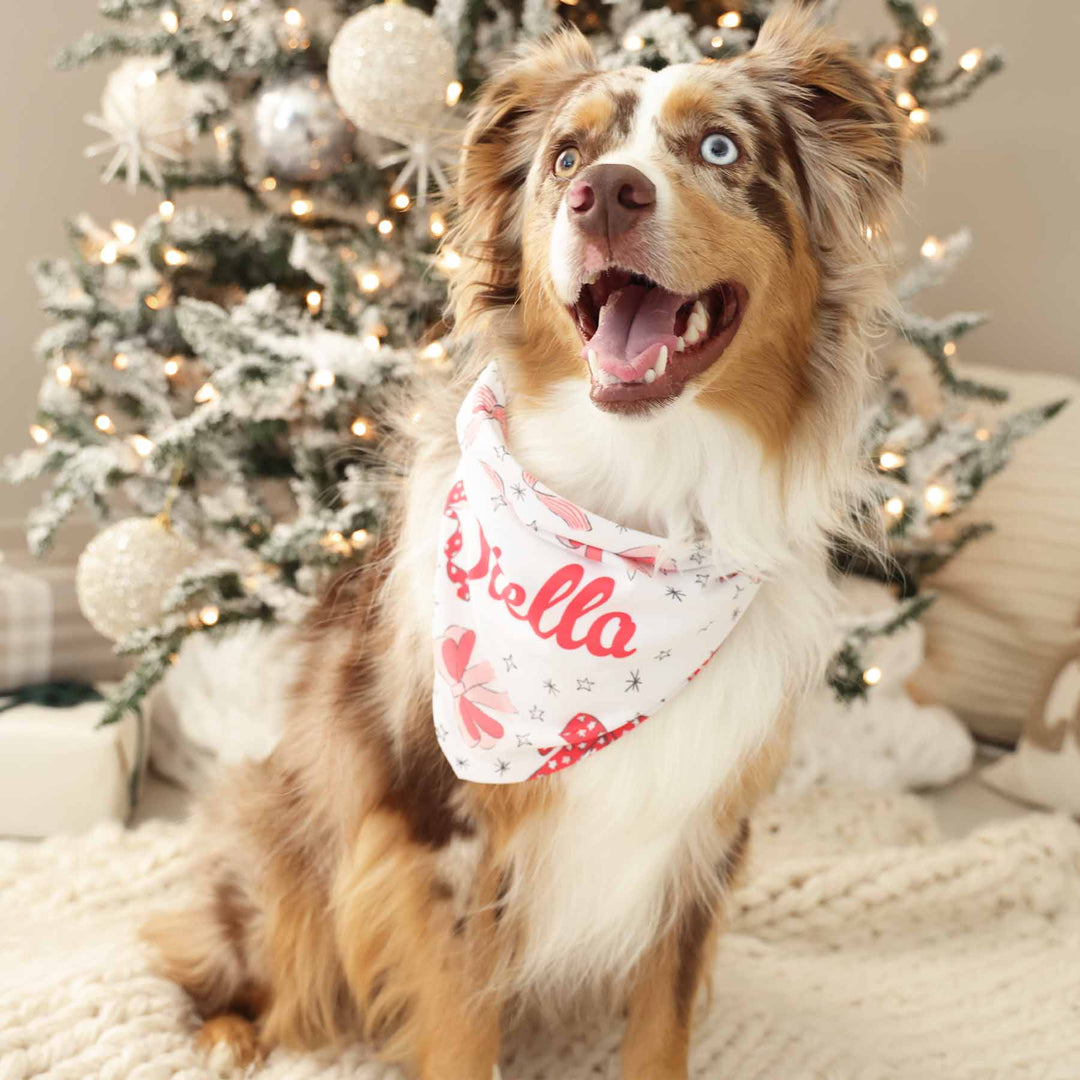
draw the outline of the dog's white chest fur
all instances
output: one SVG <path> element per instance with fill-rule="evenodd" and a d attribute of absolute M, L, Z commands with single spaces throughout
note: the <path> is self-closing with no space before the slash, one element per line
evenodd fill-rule
<path fill-rule="evenodd" d="M 770 734 L 796 681 L 811 667 L 823 639 L 824 568 L 812 562 L 780 569 L 765 582 L 744 618 L 700 674 L 646 722 L 613 745 L 553 777 L 532 782 L 558 784 L 557 808 L 521 825 L 510 847 L 515 871 L 508 902 L 523 919 L 527 935 L 520 958 L 519 989 L 563 994 L 626 975 L 658 932 L 673 888 L 713 869 L 725 852 L 716 825 L 725 789 L 733 790 L 740 770 Z M 770 530 L 779 519 L 755 441 L 687 403 L 668 410 L 667 422 L 656 427 L 601 415 L 585 400 L 580 383 L 558 388 L 552 408 L 516 417 L 510 428 L 514 453 L 551 488 L 606 516 L 671 536 L 684 536 L 701 521 L 759 566 L 779 543 Z M 414 492 L 413 511 L 430 513 L 447 474 Z M 430 572 L 422 572 L 411 582 L 422 618 L 430 612 Z M 428 549 L 411 564 L 418 570 L 434 566 L 434 550 Z"/>

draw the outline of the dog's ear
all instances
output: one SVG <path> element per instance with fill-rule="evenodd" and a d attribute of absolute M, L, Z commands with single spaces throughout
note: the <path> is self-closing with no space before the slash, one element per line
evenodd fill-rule
<path fill-rule="evenodd" d="M 783 109 L 804 166 L 798 178 L 817 240 L 828 247 L 864 235 L 867 227 L 881 228 L 891 220 L 898 201 L 903 173 L 903 154 L 910 122 L 866 64 L 839 39 L 819 27 L 809 6 L 795 5 L 776 13 L 767 20 L 746 62 L 781 92 Z"/>
<path fill-rule="evenodd" d="M 580 81 L 596 70 L 592 49 L 579 31 L 569 28 L 528 47 L 505 64 L 484 86 L 468 126 L 455 191 L 455 225 L 449 241 L 462 256 L 463 264 L 453 283 L 453 301 L 458 324 L 483 311 L 512 304 L 517 301 L 521 262 L 522 223 L 526 181 L 533 160 L 553 110 Z"/>

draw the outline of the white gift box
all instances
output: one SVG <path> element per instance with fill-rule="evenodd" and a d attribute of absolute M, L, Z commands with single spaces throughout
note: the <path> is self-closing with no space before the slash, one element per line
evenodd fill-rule
<path fill-rule="evenodd" d="M 120 722 L 99 728 L 106 702 L 97 700 L 65 708 L 53 708 L 29 703 L 17 705 L 0 712 L 0 836 L 39 837 L 60 833 L 82 833 L 102 821 L 126 822 L 135 804 L 147 756 L 148 741 L 145 720 L 140 712 L 129 712 Z"/>

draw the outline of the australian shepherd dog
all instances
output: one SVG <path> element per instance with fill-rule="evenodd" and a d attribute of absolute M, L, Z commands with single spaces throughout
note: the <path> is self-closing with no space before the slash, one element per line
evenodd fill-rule
<path fill-rule="evenodd" d="M 370 565 L 333 583 L 299 637 L 303 660 L 284 737 L 268 760 L 235 770 L 200 809 L 203 856 L 193 907 L 147 926 L 164 973 L 188 991 L 204 1021 L 200 1041 L 241 1061 L 276 1046 L 309 1047 L 360 1037 L 420 1080 L 490 1080 L 497 1072 L 501 1029 L 524 1011 L 609 1006 L 628 1016 L 621 1063 L 624 1080 L 686 1079 L 691 1021 L 732 887 L 747 856 L 750 814 L 783 765 L 793 709 L 822 675 L 833 620 L 829 544 L 847 529 L 863 476 L 856 435 L 870 380 L 870 340 L 888 295 L 885 231 L 899 197 L 906 121 L 871 71 L 798 7 L 771 16 L 750 53 L 719 62 L 601 71 L 582 35 L 565 30 L 510 59 L 482 90 L 465 137 L 450 244 L 463 256 L 452 293 L 458 363 L 423 389 L 423 425 L 401 424 L 392 521 Z M 715 545 L 761 573 L 757 595 L 706 668 L 632 733 L 556 774 L 520 783 L 472 783 L 457 777 L 433 726 L 432 619 L 438 524 L 461 453 L 453 423 L 465 393 L 494 359 L 509 395 L 503 424 L 512 455 L 549 490 L 629 528 Z"/>

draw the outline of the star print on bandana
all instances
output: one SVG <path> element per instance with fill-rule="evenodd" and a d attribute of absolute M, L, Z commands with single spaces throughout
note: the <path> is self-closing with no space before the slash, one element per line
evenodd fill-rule
<path fill-rule="evenodd" d="M 665 724 L 657 712 L 701 670 L 731 630 L 758 588 L 761 579 L 700 539 L 683 545 L 615 523 L 555 492 L 512 454 L 513 415 L 496 366 L 492 363 L 469 392 L 458 415 L 459 464 L 445 500 L 438 533 L 433 636 L 435 671 L 433 710 L 437 741 L 458 777 L 474 783 L 518 783 L 562 771 L 607 748 L 644 722 Z"/>

